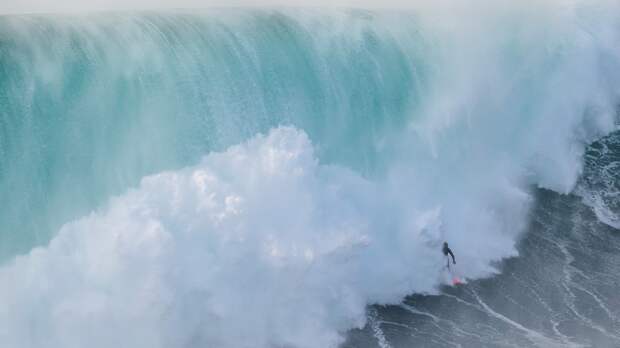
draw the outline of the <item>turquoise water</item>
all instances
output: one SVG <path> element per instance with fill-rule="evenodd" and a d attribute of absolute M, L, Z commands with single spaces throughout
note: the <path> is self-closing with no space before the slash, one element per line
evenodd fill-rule
<path fill-rule="evenodd" d="M 222 149 L 279 124 L 292 124 L 304 129 L 318 144 L 322 161 L 343 163 L 364 172 L 376 170 L 389 130 L 403 127 L 418 103 L 433 67 L 430 62 L 416 61 L 415 50 L 425 48 L 423 37 L 406 52 L 391 38 L 370 27 L 373 17 L 363 12 L 347 15 L 347 25 L 360 27 L 357 37 L 340 33 L 329 38 L 329 28 L 320 29 L 318 34 L 289 17 L 278 13 L 225 13 L 221 15 L 113 15 L 86 17 L 0 17 L 0 126 L 0 201 L 10 203 L 0 210 L 0 255 L 2 260 L 46 242 L 62 223 L 89 212 L 104 203 L 109 196 L 119 194 L 146 175 L 191 164 L 210 151 Z"/>

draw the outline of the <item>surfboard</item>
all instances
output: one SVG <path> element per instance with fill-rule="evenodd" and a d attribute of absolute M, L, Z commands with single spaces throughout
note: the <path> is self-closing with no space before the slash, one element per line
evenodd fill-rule
<path fill-rule="evenodd" d="M 447 262 L 445 267 L 446 273 L 446 282 L 447 284 L 451 284 L 454 286 L 459 285 L 464 283 L 464 281 L 458 276 L 455 265 L 451 263 L 449 258 L 447 258 Z"/>

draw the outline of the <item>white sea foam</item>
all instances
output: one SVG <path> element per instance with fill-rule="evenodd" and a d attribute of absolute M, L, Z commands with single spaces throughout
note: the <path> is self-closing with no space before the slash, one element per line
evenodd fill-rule
<path fill-rule="evenodd" d="M 251 347 L 270 346 L 327 347 L 340 343 L 342 331 L 364 324 L 366 303 L 396 302 L 411 291 L 434 291 L 443 262 L 438 248 L 442 238 L 440 208 L 423 210 L 423 205 L 402 204 L 411 190 L 384 190 L 385 185 L 371 182 L 344 168 L 319 165 L 306 134 L 292 128 L 280 128 L 222 153 L 208 155 L 196 166 L 145 178 L 138 188 L 114 199 L 100 211 L 64 226 L 50 245 L 18 258 L 0 271 L 1 290 L 0 340 L 12 347 L 44 346 L 59 347 L 190 347 L 203 346 Z M 486 263 L 493 257 L 506 256 L 506 250 L 498 251 L 497 244 L 511 248 L 511 239 L 503 233 L 488 233 L 497 221 L 490 214 L 466 237 L 453 240 L 466 276 L 481 276 L 490 271 Z"/>
<path fill-rule="evenodd" d="M 64 226 L 48 246 L 35 249 L 0 270 L 0 300 L 0 341 L 11 347 L 47 346 L 52 347 L 196 347 L 201 346 L 246 347 L 290 346 L 301 347 L 334 347 L 341 341 L 344 330 L 365 324 L 365 306 L 369 303 L 394 303 L 410 292 L 431 292 L 437 287 L 443 262 L 439 247 L 444 237 L 451 239 L 463 275 L 476 278 L 490 273 L 489 260 L 514 254 L 513 242 L 520 225 L 507 223 L 523 220 L 528 195 L 481 182 L 475 191 L 484 193 L 467 197 L 470 203 L 447 209 L 415 201 L 415 193 L 426 189 L 405 187 L 413 182 L 371 182 L 344 168 L 319 165 L 306 134 L 293 128 L 279 128 L 219 154 L 208 155 L 196 166 L 146 177 L 139 187 L 111 200 L 106 208 Z M 488 195 L 512 209 L 494 210 L 482 199 Z M 453 225 L 460 222 L 461 230 L 444 231 L 441 219 Z"/>
<path fill-rule="evenodd" d="M 364 323 L 365 305 L 369 302 L 394 302 L 413 289 L 432 291 L 440 264 L 440 254 L 417 241 L 416 234 L 428 227 L 433 218 L 413 213 L 402 216 L 409 208 L 388 204 L 376 185 L 345 169 L 318 165 L 312 147 L 304 133 L 291 128 L 280 128 L 220 154 L 209 155 L 197 166 L 145 178 L 138 188 L 112 200 L 105 209 L 64 226 L 48 247 L 36 249 L 0 270 L 0 284 L 11 284 L 0 289 L 2 301 L 0 341 L 12 347 L 44 346 L 57 347 L 179 347 L 214 346 L 243 347 L 277 346 L 322 347 L 335 346 L 341 339 L 339 332 Z M 408 229 L 400 223 L 384 224 L 395 217 L 409 221 Z"/>

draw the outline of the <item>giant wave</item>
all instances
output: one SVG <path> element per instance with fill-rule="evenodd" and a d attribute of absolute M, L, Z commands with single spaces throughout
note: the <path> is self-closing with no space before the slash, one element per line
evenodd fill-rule
<path fill-rule="evenodd" d="M 447 239 L 458 253 L 458 270 L 464 278 L 474 279 L 495 274 L 492 262 L 517 254 L 515 246 L 527 225 L 533 186 L 564 193 L 572 192 L 581 175 L 586 145 L 615 129 L 620 90 L 617 5 L 541 4 L 539 8 L 489 6 L 486 13 L 454 12 L 444 7 L 399 13 L 360 10 L 208 11 L 202 14 L 100 14 L 76 16 L 9 16 L 1 19 L 1 127 L 0 197 L 13 205 L 1 211 L 4 262 L 0 269 L 0 340 L 12 347 L 201 347 L 335 347 L 348 329 L 365 325 L 367 304 L 396 303 L 410 293 L 432 293 L 443 283 L 440 244 Z"/>

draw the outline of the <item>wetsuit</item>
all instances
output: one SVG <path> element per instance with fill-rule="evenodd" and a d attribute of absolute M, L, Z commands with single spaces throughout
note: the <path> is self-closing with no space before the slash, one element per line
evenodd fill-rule
<path fill-rule="evenodd" d="M 450 248 L 446 245 L 444 245 L 442 250 L 444 255 L 446 256 L 450 255 L 452 258 L 454 264 L 455 262 L 455 258 L 453 253 Z M 448 267 L 449 265 L 449 260 L 448 262 Z"/>

